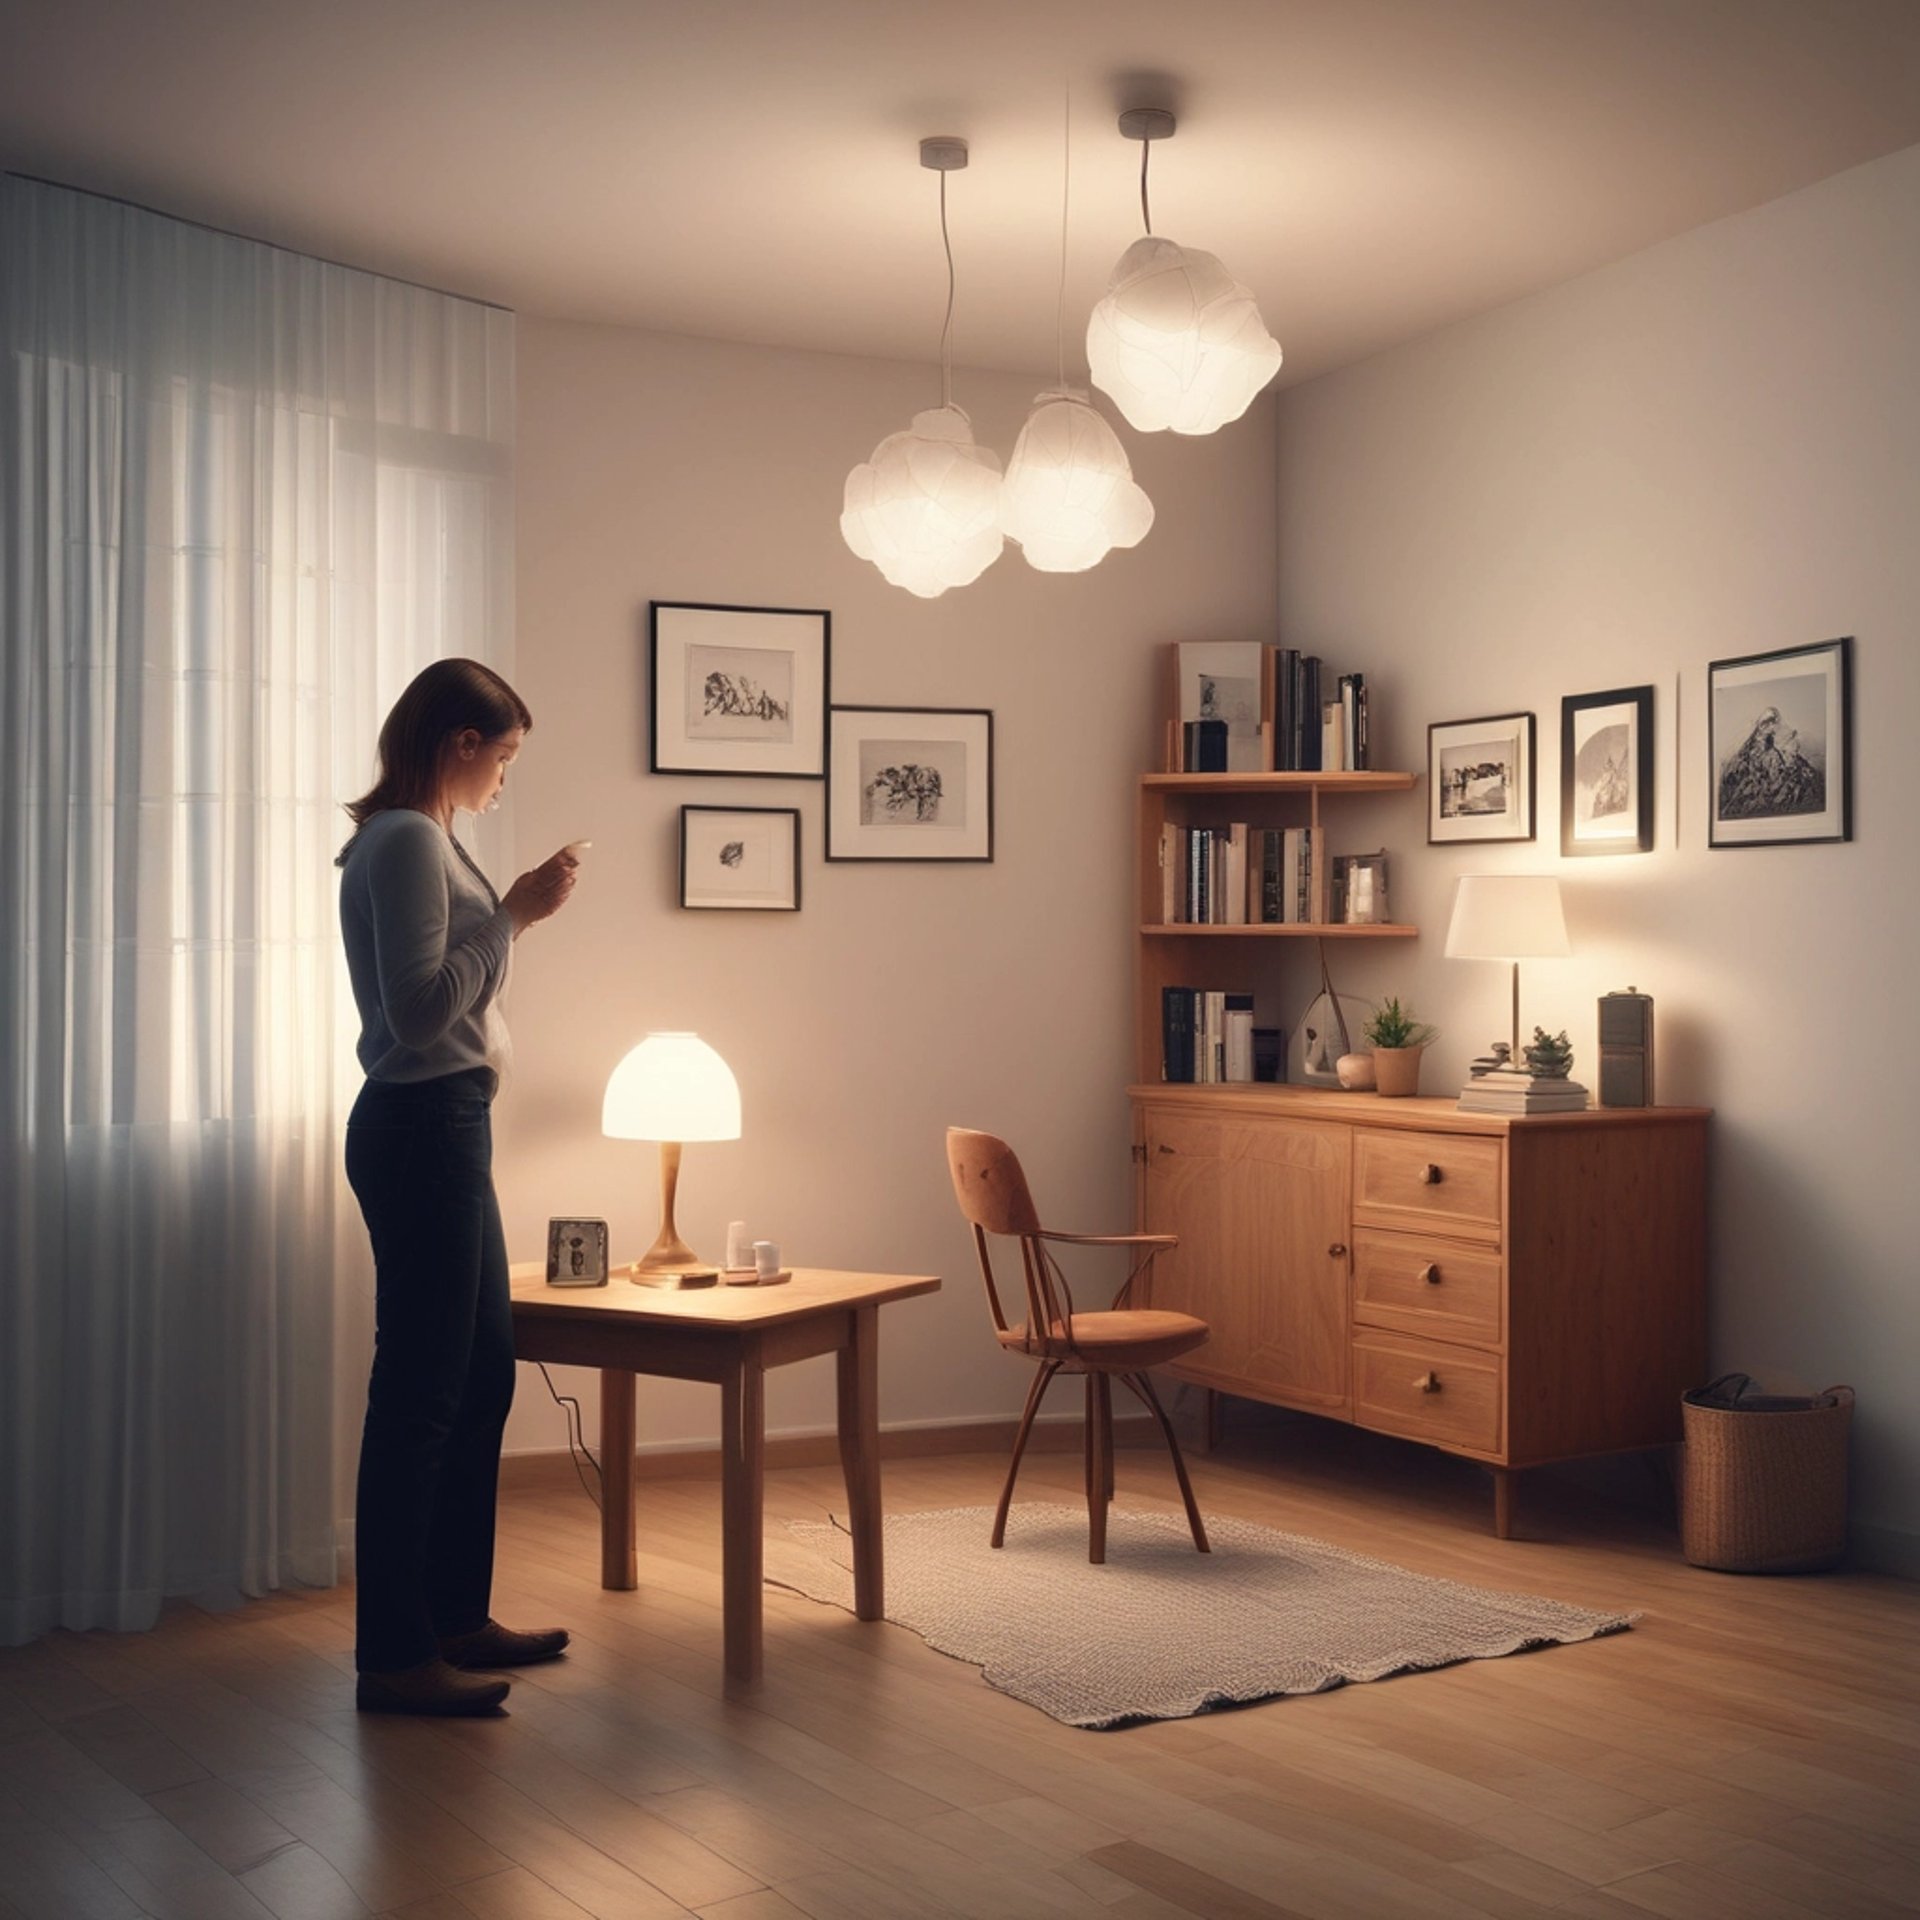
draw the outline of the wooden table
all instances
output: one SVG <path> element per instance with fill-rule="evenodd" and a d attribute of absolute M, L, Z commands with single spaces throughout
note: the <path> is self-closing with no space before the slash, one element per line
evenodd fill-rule
<path fill-rule="evenodd" d="M 636 1430 L 635 1376 L 643 1374 L 711 1382 L 722 1389 L 723 1595 L 725 1668 L 733 1679 L 754 1680 L 762 1666 L 764 1378 L 767 1369 L 831 1352 L 837 1355 L 837 1431 L 850 1508 L 856 1617 L 868 1621 L 884 1617 L 884 1573 L 878 1437 L 877 1318 L 881 1304 L 938 1290 L 938 1277 L 795 1269 L 791 1281 L 775 1285 L 675 1290 L 633 1285 L 618 1268 L 608 1286 L 591 1290 L 548 1286 L 543 1264 L 512 1268 L 513 1321 L 518 1359 L 598 1368 L 601 1372 L 602 1586 L 629 1591 L 638 1585 L 634 1457 Z"/>

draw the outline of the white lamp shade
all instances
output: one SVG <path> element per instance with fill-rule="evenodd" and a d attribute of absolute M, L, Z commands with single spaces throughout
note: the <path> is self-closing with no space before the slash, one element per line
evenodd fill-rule
<path fill-rule="evenodd" d="M 1550 876 L 1502 875 L 1461 877 L 1444 947 L 1447 957 L 1515 960 L 1566 956 L 1570 954 L 1558 880 Z"/>
<path fill-rule="evenodd" d="M 869 459 L 848 474 L 840 526 L 847 545 L 858 557 L 874 563 L 889 582 L 927 599 L 974 580 L 1000 555 L 1004 542 L 999 520 L 1001 469 L 995 453 L 974 443 L 968 415 L 956 406 L 916 413 L 910 428 L 884 438 Z"/>
<path fill-rule="evenodd" d="M 1134 243 L 1115 266 L 1106 296 L 1095 306 L 1088 324 L 1087 349 L 1093 383 L 1110 397 L 1135 430 L 1205 435 L 1240 417 L 1282 364 L 1282 349 L 1267 331 L 1251 292 L 1234 280 L 1216 256 L 1150 235 Z"/>
<path fill-rule="evenodd" d="M 602 1134 L 617 1138 L 673 1142 L 733 1140 L 741 1136 L 741 1106 L 738 1084 L 730 1068 L 711 1046 L 692 1033 L 652 1033 L 623 1057 L 610 1076 L 603 1101 Z"/>
<path fill-rule="evenodd" d="M 1130 464 L 1115 432 L 1083 394 L 1057 388 L 1038 395 L 1011 455 L 1002 489 L 1002 521 L 1006 534 L 1021 543 L 1027 561 L 1038 570 L 1075 573 L 1095 566 L 1112 549 L 1136 546 L 1153 524 L 1153 504 L 1132 478 Z"/>

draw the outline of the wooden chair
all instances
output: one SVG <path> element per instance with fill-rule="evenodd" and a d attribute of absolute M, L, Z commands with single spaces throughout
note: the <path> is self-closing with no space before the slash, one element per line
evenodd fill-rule
<path fill-rule="evenodd" d="M 1128 1308 L 1123 1304 L 1133 1284 L 1176 1239 L 1170 1235 L 1085 1235 L 1043 1230 L 1018 1159 L 1006 1142 L 988 1133 L 950 1127 L 946 1135 L 949 1164 L 959 1208 L 973 1228 L 997 1339 L 1004 1349 L 1031 1358 L 1038 1367 L 1021 1417 L 990 1543 L 1002 1547 L 1017 1473 L 1038 1408 L 1053 1379 L 1062 1372 L 1084 1374 L 1086 1381 L 1086 1475 L 1092 1563 L 1104 1563 L 1107 1509 L 1114 1489 L 1110 1382 L 1118 1377 L 1155 1417 L 1169 1449 L 1195 1545 L 1203 1553 L 1211 1550 L 1176 1437 L 1147 1371 L 1201 1345 L 1209 1337 L 1208 1323 L 1186 1314 Z M 1078 1312 L 1049 1244 L 1137 1248 L 1141 1255 L 1110 1311 Z M 1024 1269 L 1026 1319 L 1013 1326 L 1002 1307 L 988 1235 L 1018 1237 Z"/>

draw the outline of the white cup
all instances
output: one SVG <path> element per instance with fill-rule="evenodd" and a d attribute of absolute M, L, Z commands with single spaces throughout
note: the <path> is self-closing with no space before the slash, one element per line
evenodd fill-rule
<path fill-rule="evenodd" d="M 753 1259 L 757 1277 L 763 1280 L 770 1279 L 779 1272 L 780 1254 L 778 1244 L 767 1240 L 759 1240 L 752 1243 Z"/>
<path fill-rule="evenodd" d="M 726 1241 L 725 1266 L 730 1270 L 742 1270 L 754 1264 L 753 1244 L 750 1240 L 746 1223 L 740 1220 L 730 1222 L 727 1232 Z"/>

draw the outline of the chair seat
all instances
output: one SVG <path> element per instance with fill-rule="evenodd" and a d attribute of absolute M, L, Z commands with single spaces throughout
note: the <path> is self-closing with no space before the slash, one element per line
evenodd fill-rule
<path fill-rule="evenodd" d="M 1039 1357 L 1077 1359 L 1100 1370 L 1129 1372 L 1162 1364 L 1203 1344 L 1210 1334 L 1207 1322 L 1186 1314 L 1162 1310 L 1128 1309 L 1073 1314 L 1070 1322 L 1071 1334 L 1056 1320 L 1048 1337 L 1031 1338 L 1025 1325 L 1009 1329 L 996 1336 L 1004 1347 Z"/>

